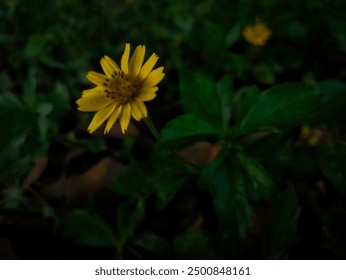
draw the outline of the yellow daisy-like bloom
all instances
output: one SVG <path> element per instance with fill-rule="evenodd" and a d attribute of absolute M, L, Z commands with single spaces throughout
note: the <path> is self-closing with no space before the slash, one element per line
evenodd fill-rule
<path fill-rule="evenodd" d="M 247 26 L 243 31 L 243 35 L 246 41 L 255 46 L 263 46 L 270 37 L 271 33 L 271 31 L 268 26 L 259 20 L 257 19 L 255 24 L 253 25 Z"/>
<path fill-rule="evenodd" d="M 108 119 L 104 132 L 107 134 L 119 118 L 119 120 L 122 132 L 125 133 L 130 122 L 131 116 L 137 121 L 147 117 L 147 109 L 144 102 L 149 101 L 155 98 L 158 88 L 156 85 L 164 78 L 163 67 L 153 69 L 159 57 L 155 53 L 143 64 L 145 53 L 145 46 L 138 45 L 130 59 L 130 44 L 126 44 L 124 52 L 121 59 L 121 69 L 109 56 L 104 56 L 100 61 L 101 66 L 105 74 L 101 74 L 93 71 L 87 73 L 86 78 L 97 86 L 82 92 L 82 97 L 75 102 L 79 105 L 78 110 L 86 112 L 97 112 L 89 125 L 88 130 L 91 134 L 95 130 Z"/>
<path fill-rule="evenodd" d="M 315 147 L 319 144 L 322 138 L 322 131 L 318 129 L 314 129 L 309 126 L 305 125 L 301 127 L 300 136 L 309 146 Z"/>

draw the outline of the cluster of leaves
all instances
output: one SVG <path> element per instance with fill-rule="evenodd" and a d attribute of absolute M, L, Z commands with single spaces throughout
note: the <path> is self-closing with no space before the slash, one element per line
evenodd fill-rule
<path fill-rule="evenodd" d="M 90 248 L 108 249 L 111 258 L 176 258 L 193 259 L 315 257 L 346 257 L 346 246 L 343 242 L 346 172 L 345 117 L 343 105 L 346 101 L 345 65 L 346 57 L 346 21 L 343 14 L 342 1 L 309 0 L 233 1 L 194 0 L 188 1 L 118 1 L 110 0 L 83 2 L 79 0 L 28 1 L 14 0 L 0 2 L 1 71 L 0 76 L 0 124 L 2 131 L 0 146 L 0 214 L 5 222 L 10 208 L 25 221 L 27 213 L 43 216 L 42 221 L 53 221 L 48 245 L 58 238 L 64 246 L 70 239 Z M 167 76 L 158 97 L 148 108 L 153 120 L 162 130 L 156 144 L 141 123 L 136 128 L 137 133 L 124 138 L 118 135 L 93 137 L 86 134 L 85 129 L 90 116 L 78 114 L 71 105 L 87 85 L 83 74 L 94 67 L 102 54 L 119 57 L 125 42 L 144 44 L 159 55 Z M 262 19 L 271 29 L 272 37 L 264 47 L 253 47 L 242 39 L 242 30 L 257 18 Z M 303 124 L 318 129 L 323 133 L 317 146 L 312 146 L 299 134 Z M 122 166 L 120 174 L 107 181 L 104 189 L 98 187 L 103 183 L 95 177 L 106 177 L 110 157 Z M 17 225 L 11 226 L 0 221 L 0 228 L 17 232 Z M 49 162 L 38 171 L 38 161 L 42 158 Z M 82 149 L 83 156 L 74 161 L 72 155 Z M 70 257 L 69 253 L 61 252 L 50 257 Z M 108 160 L 95 164 L 97 160 L 106 156 Z M 75 192 L 89 192 L 76 198 Z M 184 156 L 185 150 L 191 150 L 193 155 Z M 309 250 L 311 254 L 302 255 L 302 250 Z M 317 222 L 308 230 L 312 219 Z"/>

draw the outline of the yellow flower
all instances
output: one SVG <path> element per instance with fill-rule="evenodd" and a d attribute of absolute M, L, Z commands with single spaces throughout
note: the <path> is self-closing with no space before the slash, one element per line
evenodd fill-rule
<path fill-rule="evenodd" d="M 263 46 L 270 37 L 271 33 L 271 31 L 267 25 L 260 21 L 261 20 L 256 19 L 256 23 L 253 25 L 247 26 L 243 31 L 243 35 L 246 41 L 255 46 Z"/>
<path fill-rule="evenodd" d="M 315 147 L 319 144 L 322 138 L 322 131 L 318 129 L 313 129 L 310 127 L 306 125 L 303 125 L 300 132 L 300 137 L 310 146 Z"/>
<path fill-rule="evenodd" d="M 78 110 L 86 112 L 96 112 L 88 128 L 89 133 L 94 132 L 97 128 L 107 120 L 107 122 L 104 133 L 108 133 L 119 118 L 119 120 L 122 132 L 125 133 L 130 122 L 131 116 L 137 121 L 147 117 L 147 109 L 144 102 L 156 98 L 157 84 L 164 78 L 163 67 L 153 69 L 159 57 L 155 53 L 143 64 L 145 53 L 145 46 L 141 45 L 137 46 L 131 58 L 129 60 L 130 52 L 130 44 L 126 44 L 124 52 L 121 59 L 121 69 L 109 56 L 104 56 L 100 61 L 101 66 L 105 74 L 101 74 L 93 71 L 87 73 L 86 78 L 97 86 L 82 92 L 82 97 L 75 102 L 79 105 Z"/>

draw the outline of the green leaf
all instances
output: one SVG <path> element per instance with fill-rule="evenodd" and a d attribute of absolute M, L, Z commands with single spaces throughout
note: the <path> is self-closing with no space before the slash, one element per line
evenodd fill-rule
<path fill-rule="evenodd" d="M 233 25 L 233 26 L 229 31 L 226 36 L 225 40 L 228 47 L 232 46 L 235 42 L 237 42 L 240 37 L 242 29 L 239 23 L 237 23 Z"/>
<path fill-rule="evenodd" d="M 278 182 L 285 180 L 286 174 L 293 180 L 303 176 L 311 175 L 319 171 L 318 160 L 315 151 L 302 146 L 303 147 L 298 147 L 290 145 L 287 145 L 287 140 L 291 133 L 285 133 L 281 134 L 270 134 L 252 143 L 246 147 L 247 154 L 256 159 L 266 166 L 271 175 L 272 179 Z M 277 181 L 273 178 L 279 179 Z"/>
<path fill-rule="evenodd" d="M 60 135 L 59 140 L 66 145 L 70 147 L 72 146 L 73 147 L 77 146 L 82 147 L 90 151 L 95 153 L 107 150 L 107 146 L 104 138 L 96 138 L 78 139 L 73 131 L 71 131 L 64 135 Z"/>
<path fill-rule="evenodd" d="M 335 125 L 339 124 L 343 125 L 346 120 L 346 114 L 344 114 L 346 99 L 346 83 L 336 80 L 326 80 L 318 83 L 318 89 L 321 95 L 320 105 L 319 106 L 319 110 L 315 121 L 318 123 L 326 123 L 330 125 Z"/>
<path fill-rule="evenodd" d="M 27 134 L 36 124 L 37 120 L 37 114 L 23 109 L 14 109 L 3 106 L 0 105 L 0 121 L 1 131 L 2 135 L 0 139 L 0 150 L 2 150 L 6 144 L 10 143 L 14 138 L 18 136 Z"/>
<path fill-rule="evenodd" d="M 2 91 L 9 90 L 13 85 L 13 83 L 9 74 L 3 71 L 1 72 L 0 73 L 0 90 Z"/>
<path fill-rule="evenodd" d="M 289 188 L 281 193 L 274 201 L 269 220 L 268 224 L 266 225 L 263 237 L 264 251 L 264 258 L 276 259 L 280 258 L 284 252 L 285 252 L 293 245 L 296 240 L 295 234 L 299 215 L 300 211 L 297 198 L 293 188 Z"/>
<path fill-rule="evenodd" d="M 243 88 L 236 92 L 234 96 L 234 105 L 236 122 L 240 123 L 241 120 L 245 118 L 245 116 L 249 111 L 252 106 L 257 103 L 261 96 L 261 92 L 259 88 L 256 86 L 253 86 L 249 87 Z"/>
<path fill-rule="evenodd" d="M 226 43 L 224 43 L 225 39 L 225 36 L 221 27 L 218 25 L 212 22 L 204 21 L 202 24 L 201 28 L 202 28 L 201 32 L 197 32 L 200 36 L 200 40 L 204 47 L 203 47 L 205 51 L 212 51 L 216 49 L 218 49 Z"/>
<path fill-rule="evenodd" d="M 0 183 L 13 182 L 25 174 L 32 166 L 34 161 L 32 155 L 22 155 L 21 152 L 27 139 L 27 135 L 18 135 L 5 146 L 0 152 Z"/>
<path fill-rule="evenodd" d="M 3 198 L 1 201 L 1 206 L 5 208 L 6 209 L 13 209 L 17 210 L 20 209 L 28 211 L 33 210 L 33 208 L 30 204 L 29 198 L 25 196 L 20 186 L 16 185 L 5 189 L 1 191 Z M 2 177 L 5 175 L 1 174 L 0 176 Z"/>
<path fill-rule="evenodd" d="M 28 73 L 27 77 L 24 83 L 23 84 L 23 97 L 22 99 L 25 105 L 29 108 L 34 108 L 36 104 L 37 95 L 36 94 L 36 72 L 34 68 L 31 68 Z"/>
<path fill-rule="evenodd" d="M 36 56 L 42 52 L 47 41 L 46 36 L 38 34 L 33 34 L 29 39 L 26 46 L 25 51 L 26 56 L 30 58 Z"/>
<path fill-rule="evenodd" d="M 215 255 L 210 236 L 209 234 L 203 231 L 199 230 L 187 230 L 186 232 L 182 233 L 175 237 L 173 241 L 176 253 L 179 259 L 211 259 L 215 258 Z"/>
<path fill-rule="evenodd" d="M 217 88 L 218 98 L 220 102 L 221 110 L 221 112 L 220 110 L 223 128 L 226 131 L 228 127 L 230 119 L 231 119 L 232 107 L 233 91 L 232 87 L 233 85 L 233 81 L 231 77 L 229 76 L 223 76 L 217 84 Z"/>
<path fill-rule="evenodd" d="M 346 24 L 344 20 L 334 18 L 330 18 L 328 23 L 332 34 L 334 37 L 339 43 L 344 50 L 345 52 L 346 50 Z"/>
<path fill-rule="evenodd" d="M 207 166 L 203 171 L 198 184 L 210 190 L 216 215 L 221 226 L 225 228 L 231 227 L 235 229 L 238 235 L 242 240 L 246 235 L 252 222 L 252 211 L 249 199 L 253 196 L 252 192 L 253 192 L 251 183 L 248 178 L 243 172 L 239 164 L 234 156 L 228 156 L 229 150 L 225 150 L 220 152 L 216 159 Z"/>
<path fill-rule="evenodd" d="M 62 63 L 63 62 L 57 60 L 52 56 L 46 53 L 42 52 L 39 55 L 39 59 L 41 62 L 49 67 L 53 68 L 64 69 L 66 66 L 66 64 Z"/>
<path fill-rule="evenodd" d="M 71 238 L 75 239 L 79 242 L 88 245 L 93 246 L 112 247 L 116 247 L 118 243 L 115 236 L 113 232 L 106 222 L 99 216 L 82 210 L 76 210 L 69 213 L 62 218 L 61 223 L 61 229 L 64 234 Z"/>
<path fill-rule="evenodd" d="M 240 135 L 252 132 L 269 130 L 277 132 L 288 128 L 295 125 L 301 124 L 308 121 L 313 116 L 319 100 L 319 96 L 315 88 L 301 84 L 284 84 L 272 88 L 264 92 L 259 99 L 249 110 L 245 115 L 236 128 L 237 130 L 237 135 Z"/>
<path fill-rule="evenodd" d="M 145 195 L 155 195 L 157 199 L 157 208 L 160 209 L 164 208 L 190 177 L 191 173 L 183 161 L 172 154 L 166 160 L 156 157 L 145 161 L 132 163 L 125 167 L 119 175 L 116 181 L 111 184 L 111 188 L 117 193 L 124 195 L 138 196 Z"/>
<path fill-rule="evenodd" d="M 320 147 L 319 151 L 320 165 L 324 174 L 337 188 L 341 193 L 346 194 L 346 143 L 337 142 L 335 143 L 330 143 Z"/>
<path fill-rule="evenodd" d="M 145 203 L 143 199 L 130 199 L 120 204 L 117 211 L 117 238 L 122 246 L 134 233 L 139 224 L 143 221 L 145 208 L 144 210 Z"/>
<path fill-rule="evenodd" d="M 252 193 L 253 193 L 255 198 L 260 199 L 268 199 L 272 197 L 275 191 L 275 187 L 273 182 L 269 174 L 259 162 L 255 159 L 248 156 L 243 153 L 237 153 L 237 156 L 244 170 L 245 170 L 253 184 L 253 189 Z"/>
<path fill-rule="evenodd" d="M 53 104 L 54 106 L 53 113 L 52 111 L 51 117 L 55 119 L 57 119 L 62 116 L 66 113 L 71 110 L 70 97 L 68 90 L 64 84 L 57 82 L 52 93 L 48 95 L 47 101 Z"/>
<path fill-rule="evenodd" d="M 160 137 L 156 145 L 156 148 L 163 148 L 178 149 L 201 140 L 206 140 L 215 138 L 218 132 L 212 125 L 200 118 L 191 114 L 187 115 L 183 115 L 176 118 L 167 123 L 163 130 L 161 132 Z"/>
<path fill-rule="evenodd" d="M 171 245 L 163 238 L 157 235 L 153 232 L 146 232 L 141 234 L 134 237 L 131 243 L 131 247 L 144 249 L 146 251 L 153 253 L 160 258 L 162 258 L 166 257 L 170 255 L 172 250 Z"/>
<path fill-rule="evenodd" d="M 193 74 L 183 71 L 180 74 L 180 81 L 181 103 L 183 110 L 187 113 L 191 113 L 198 118 L 207 122 L 211 125 L 221 130 L 226 128 L 230 117 L 230 103 L 232 96 L 232 82 L 230 77 L 223 77 L 216 87 L 215 83 L 207 76 L 200 73 L 193 73 Z"/>
<path fill-rule="evenodd" d="M 44 116 L 48 115 L 53 109 L 54 107 L 51 103 L 43 102 L 37 105 L 36 111 L 40 114 Z"/>
<path fill-rule="evenodd" d="M 255 66 L 254 66 L 252 72 L 253 70 L 253 74 L 259 82 L 269 85 L 273 85 L 275 82 L 276 77 L 275 76 L 275 72 L 273 68 L 273 66 L 264 64 L 259 64 Z"/>
<path fill-rule="evenodd" d="M 11 92 L 4 91 L 0 96 L 0 107 L 2 107 L 8 109 L 23 109 L 23 105 L 19 100 L 17 96 Z"/>

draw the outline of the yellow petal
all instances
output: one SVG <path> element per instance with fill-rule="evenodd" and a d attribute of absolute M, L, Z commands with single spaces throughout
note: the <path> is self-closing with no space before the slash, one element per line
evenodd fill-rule
<path fill-rule="evenodd" d="M 107 82 L 108 78 L 103 74 L 98 73 L 93 71 L 89 71 L 86 76 L 86 77 L 88 80 L 96 85 L 101 86 L 105 86 Z"/>
<path fill-rule="evenodd" d="M 97 94 L 91 97 L 86 97 L 88 98 L 83 97 L 77 100 L 76 103 L 79 105 L 78 110 L 85 112 L 98 111 L 104 108 L 112 102 L 109 98 Z"/>
<path fill-rule="evenodd" d="M 100 61 L 101 66 L 104 72 L 108 78 L 112 78 L 112 74 L 114 77 L 114 71 L 113 69 L 109 64 L 105 58 L 101 58 Z"/>
<path fill-rule="evenodd" d="M 113 73 L 115 72 L 119 72 L 120 70 L 120 69 L 116 62 L 108 56 L 104 56 L 105 63 L 106 62 L 109 66 L 107 67 L 111 68 L 111 69 Z"/>
<path fill-rule="evenodd" d="M 115 103 L 111 103 L 110 105 L 102 109 L 96 113 L 90 124 L 88 128 L 88 131 L 91 133 L 95 131 L 113 112 L 116 106 L 116 104 Z"/>
<path fill-rule="evenodd" d="M 146 62 L 141 69 L 138 76 L 138 81 L 140 82 L 144 80 L 149 74 L 152 70 L 156 63 L 158 59 L 158 57 L 155 53 L 151 55 L 151 56 Z"/>
<path fill-rule="evenodd" d="M 83 90 L 82 93 L 82 97 L 85 98 L 94 97 L 96 95 L 101 96 L 105 96 L 105 93 L 103 87 L 99 86 L 97 86 L 91 89 Z"/>
<path fill-rule="evenodd" d="M 145 46 L 138 45 L 140 46 L 137 46 L 129 62 L 129 74 L 133 75 L 135 77 L 138 75 L 142 67 L 145 54 Z"/>
<path fill-rule="evenodd" d="M 121 129 L 123 134 L 125 133 L 130 122 L 131 116 L 131 103 L 125 103 L 127 104 L 123 105 L 123 109 L 120 116 L 120 121 Z"/>
<path fill-rule="evenodd" d="M 123 55 L 121 59 L 121 67 L 122 71 L 126 74 L 128 74 L 128 65 L 130 50 L 130 44 L 127 43 L 125 47 L 125 49 Z"/>
<path fill-rule="evenodd" d="M 122 111 L 122 105 L 119 105 L 114 111 L 110 117 L 107 122 L 106 127 L 104 132 L 105 134 L 108 133 L 115 123 L 119 117 Z"/>
<path fill-rule="evenodd" d="M 141 89 L 137 97 L 139 100 L 144 101 L 148 101 L 153 100 L 156 96 L 156 92 L 158 89 L 158 87 L 155 87 L 151 88 L 147 88 Z"/>
<path fill-rule="evenodd" d="M 140 121 L 141 117 L 142 118 L 139 111 L 137 110 L 135 110 L 132 108 L 131 112 L 132 116 L 136 121 Z M 133 103 L 132 102 L 132 107 L 133 107 Z"/>
<path fill-rule="evenodd" d="M 147 116 L 147 109 L 145 105 L 141 100 L 135 99 L 134 99 L 131 105 L 132 105 L 132 111 L 131 109 L 132 115 L 135 119 L 135 120 L 139 121 L 140 119 L 148 117 Z"/>
<path fill-rule="evenodd" d="M 143 82 L 142 81 L 141 87 L 146 88 L 153 87 L 157 85 L 163 78 L 165 74 L 163 73 L 162 72 L 164 68 L 163 67 L 159 67 L 150 73 Z"/>

